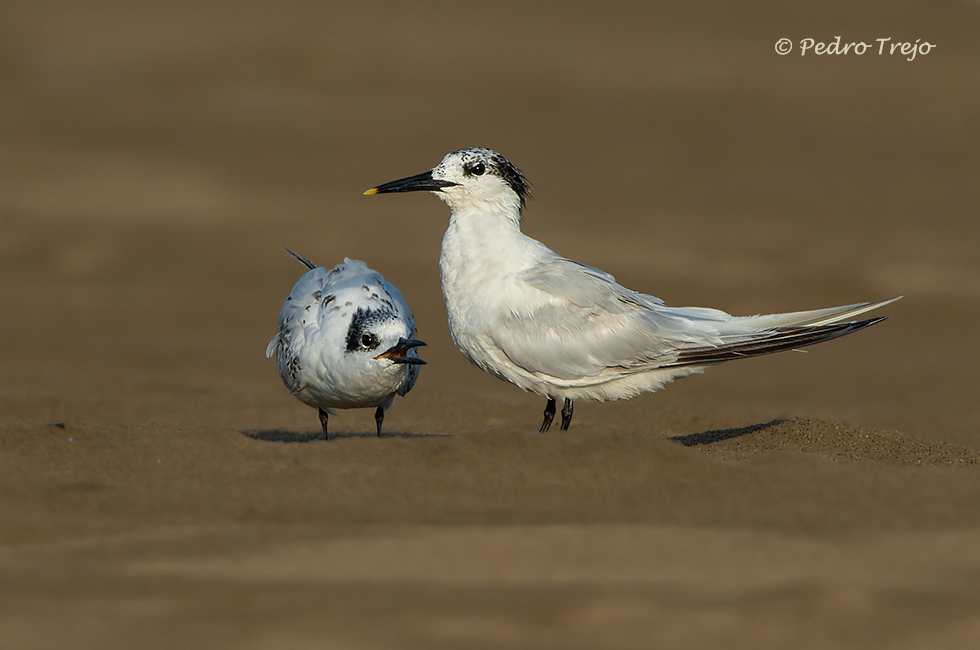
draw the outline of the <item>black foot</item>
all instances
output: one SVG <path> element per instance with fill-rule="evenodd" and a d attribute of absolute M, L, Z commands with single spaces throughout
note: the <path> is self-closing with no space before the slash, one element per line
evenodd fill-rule
<path fill-rule="evenodd" d="M 556 412 L 556 400 L 550 397 L 543 413 L 544 417 L 543 423 L 539 431 L 540 433 L 544 433 L 548 431 L 550 427 Z"/>
<path fill-rule="evenodd" d="M 378 406 L 376 411 L 375 416 L 377 427 L 377 436 L 380 437 L 382 436 L 382 425 L 384 417 L 384 410 L 382 406 Z"/>
<path fill-rule="evenodd" d="M 568 429 L 572 419 L 573 411 L 573 407 L 572 400 L 566 398 L 564 401 L 563 407 L 561 411 L 562 420 L 560 430 L 564 431 Z"/>
<path fill-rule="evenodd" d="M 319 408 L 319 416 L 322 427 L 323 436 L 319 439 L 326 440 L 330 440 L 332 439 L 328 431 L 328 413 L 324 408 Z"/>

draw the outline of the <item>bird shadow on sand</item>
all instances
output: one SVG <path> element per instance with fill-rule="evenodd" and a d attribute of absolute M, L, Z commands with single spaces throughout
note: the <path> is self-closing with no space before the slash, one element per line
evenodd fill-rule
<path fill-rule="evenodd" d="M 241 430 L 241 434 L 251 439 L 269 442 L 297 443 L 328 442 L 323 436 L 321 432 L 309 433 L 302 433 L 275 429 L 273 430 Z M 450 434 L 426 434 L 395 432 L 383 432 L 380 439 L 391 438 L 402 438 L 409 439 L 439 437 L 450 437 Z M 380 438 L 375 433 L 357 432 L 340 432 L 331 435 L 331 440 L 359 438 L 375 439 Z"/>
<path fill-rule="evenodd" d="M 670 440 L 677 442 L 685 446 L 692 446 L 716 443 L 747 435 L 776 426 L 786 421 L 783 419 L 776 419 L 769 422 L 757 424 L 745 427 L 720 430 L 713 430 L 680 436 L 671 437 Z"/>

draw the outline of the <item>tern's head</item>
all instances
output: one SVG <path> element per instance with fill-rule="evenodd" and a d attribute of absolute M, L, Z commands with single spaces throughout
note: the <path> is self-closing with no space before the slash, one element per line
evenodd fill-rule
<path fill-rule="evenodd" d="M 425 343 L 411 338 L 411 333 L 407 325 L 393 311 L 377 309 L 367 309 L 359 307 L 352 315 L 345 339 L 345 353 L 361 359 L 366 363 L 370 361 L 380 362 L 384 367 L 403 364 L 420 365 L 426 363 L 418 358 L 415 348 L 426 345 Z"/>
<path fill-rule="evenodd" d="M 518 219 L 529 194 L 529 185 L 518 168 L 501 155 L 491 150 L 483 148 L 471 148 L 448 153 L 437 166 L 428 172 L 388 183 L 369 190 L 364 194 L 417 191 L 432 191 L 448 204 L 454 213 L 471 210 L 484 211 L 501 211 L 513 213 Z"/>

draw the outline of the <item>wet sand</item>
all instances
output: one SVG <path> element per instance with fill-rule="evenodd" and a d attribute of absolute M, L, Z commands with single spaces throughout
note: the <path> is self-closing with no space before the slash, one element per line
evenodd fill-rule
<path fill-rule="evenodd" d="M 980 405 L 978 159 L 979 4 L 822 5 L 818 11 L 703 3 L 672 10 L 628 3 L 501 4 L 424 8 L 382 3 L 343 8 L 311 3 L 89 4 L 46 2 L 0 9 L 0 336 L 0 646 L 14 648 L 974 648 L 980 641 Z M 450 341 L 436 267 L 447 207 L 427 195 L 363 197 L 364 189 L 433 167 L 446 151 L 469 146 L 493 147 L 521 167 L 534 185 L 523 228 L 564 255 L 608 270 L 623 284 L 675 303 L 711 306 L 739 314 L 800 310 L 905 295 L 874 328 L 798 352 L 730 363 L 627 402 L 577 405 L 571 431 L 537 435 L 543 402 L 468 365 Z M 380 440 L 370 410 L 340 412 L 332 443 L 315 441 L 317 414 L 288 395 L 263 350 L 275 331 L 277 308 L 302 270 L 280 245 L 330 267 L 345 256 L 363 259 L 400 287 L 416 314 L 426 365 L 414 390 L 389 410 Z M 928 40 L 938 48 L 912 61 L 889 55 L 778 56 L 777 38 L 832 40 Z"/>

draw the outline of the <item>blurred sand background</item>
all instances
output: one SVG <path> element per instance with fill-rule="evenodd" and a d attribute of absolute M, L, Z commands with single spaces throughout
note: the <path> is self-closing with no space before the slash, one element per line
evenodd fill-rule
<path fill-rule="evenodd" d="M 0 5 L 0 648 L 980 648 L 980 433 L 980 221 L 980 4 L 975 2 L 749 3 L 546 2 L 39 2 Z M 603 268 L 625 284 L 676 304 L 714 306 L 740 315 L 821 307 L 903 295 L 883 325 L 809 350 L 728 364 L 625 403 L 577 404 L 572 431 L 536 435 L 544 402 L 470 367 L 449 339 L 436 264 L 449 210 L 431 195 L 362 197 L 368 187 L 429 169 L 448 151 L 470 146 L 495 148 L 520 167 L 535 186 L 523 229 L 567 256 Z M 286 245 L 329 267 L 346 256 L 363 259 L 400 287 L 416 314 L 427 362 L 415 390 L 387 413 L 385 439 L 374 438 L 372 411 L 346 411 L 331 420 L 341 436 L 332 443 L 296 442 L 319 429 L 315 412 L 288 396 L 265 352 L 281 301 L 303 270 L 279 248 Z M 927 56 L 798 56 L 800 39 L 833 40 L 889 38 L 937 44 Z M 773 51 L 784 36 L 797 46 L 787 57 Z"/>

